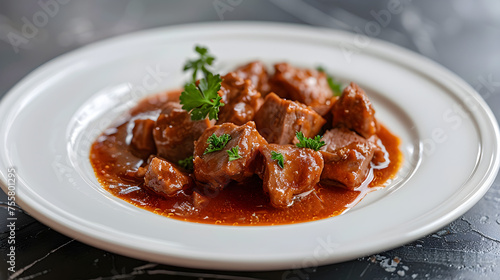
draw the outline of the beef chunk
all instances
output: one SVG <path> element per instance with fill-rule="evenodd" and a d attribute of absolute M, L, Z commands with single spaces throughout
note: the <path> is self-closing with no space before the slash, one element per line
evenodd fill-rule
<path fill-rule="evenodd" d="M 367 139 L 367 140 L 372 143 L 373 143 L 374 149 L 374 155 L 371 162 L 380 168 L 381 166 L 385 166 L 389 163 L 388 160 L 389 155 L 388 154 L 383 144 L 380 139 L 377 135 L 374 135 Z"/>
<path fill-rule="evenodd" d="M 194 142 L 207 128 L 212 126 L 208 119 L 197 121 L 192 121 L 189 113 L 181 108 L 181 104 L 177 102 L 168 102 L 164 107 L 156 122 L 153 132 L 154 139 L 158 153 L 158 155 L 172 162 L 176 163 L 181 160 L 193 155 L 194 147 Z"/>
<path fill-rule="evenodd" d="M 325 73 L 313 69 L 303 68 L 296 68 L 287 63 L 281 63 L 274 65 L 275 72 L 270 80 L 271 90 L 281 97 L 297 101 L 312 107 L 312 108 L 318 110 L 319 115 L 324 115 L 333 103 L 335 100 L 333 93 L 328 84 L 327 77 Z"/>
<path fill-rule="evenodd" d="M 267 95 L 270 91 L 270 86 L 268 81 L 269 79 L 267 71 L 265 65 L 260 61 L 253 61 L 236 69 L 234 72 L 241 78 L 245 80 L 249 79 L 258 91 L 263 95 Z"/>
<path fill-rule="evenodd" d="M 269 194 L 270 200 L 272 205 L 277 208 L 285 208 L 292 205 L 294 196 L 303 193 L 313 190 L 316 184 L 320 181 L 320 177 L 323 169 L 323 159 L 320 153 L 311 149 L 303 148 L 299 148 L 293 145 L 285 145 L 270 144 L 261 146 L 260 150 L 263 156 L 264 167 L 263 182 L 264 191 Z M 278 161 L 272 158 L 272 151 L 282 154 L 285 161 L 283 167 L 279 166 Z"/>
<path fill-rule="evenodd" d="M 338 99 L 340 97 L 334 96 L 324 102 L 323 104 L 318 103 L 314 103 L 310 105 L 309 105 L 313 110 L 326 119 L 327 118 L 331 118 L 331 114 L 330 113 L 333 106 Z"/>
<path fill-rule="evenodd" d="M 345 128 L 335 128 L 328 131 L 324 133 L 322 140 L 327 144 L 321 149 L 328 151 L 334 151 L 341 148 L 346 146 L 354 142 L 364 143 L 368 142 L 366 139 L 360 136 L 355 132 Z M 371 146 L 371 141 L 370 144 Z"/>
<path fill-rule="evenodd" d="M 255 122 L 260 133 L 266 138 L 269 143 L 286 144 L 290 144 L 294 142 L 296 131 L 301 131 L 307 137 L 312 137 L 316 136 L 326 121 L 311 108 L 297 102 L 282 99 L 272 92 L 266 97 L 262 106 L 255 118 Z"/>
<path fill-rule="evenodd" d="M 231 72 L 224 76 L 219 93 L 225 105 L 220 108 L 218 124 L 227 122 L 231 122 L 237 125 L 242 125 L 249 121 L 253 120 L 255 114 L 261 105 L 262 101 L 261 95 L 255 88 L 250 80 L 244 80 L 235 73 Z"/>
<path fill-rule="evenodd" d="M 321 183 L 332 185 L 337 185 L 352 190 L 359 186 L 368 176 L 370 169 L 370 163 L 373 157 L 376 146 L 371 142 L 360 136 L 354 132 L 344 128 L 339 129 L 333 129 L 326 132 L 322 139 L 326 144 L 321 151 L 324 161 L 324 168 L 321 177 Z"/>
<path fill-rule="evenodd" d="M 194 176 L 197 181 L 207 185 L 211 189 L 221 189 L 225 186 L 232 180 L 241 182 L 254 174 L 256 167 L 256 159 L 259 153 L 258 150 L 260 145 L 267 144 L 266 140 L 258 133 L 253 122 L 249 122 L 239 127 L 231 123 L 227 123 L 207 129 L 195 143 L 194 160 Z M 207 139 L 213 134 L 220 136 L 223 134 L 230 134 L 230 139 L 222 150 L 204 154 L 208 146 Z M 242 157 L 229 162 L 229 156 L 227 151 L 237 146 L 239 147 L 238 154 Z"/>
<path fill-rule="evenodd" d="M 158 158 L 153 158 L 151 162 L 148 167 L 147 171 L 144 178 L 145 182 L 145 186 L 153 190 L 158 193 L 169 196 L 172 196 L 176 194 L 181 190 L 188 188 L 192 185 L 192 179 L 186 174 L 182 172 L 178 169 L 172 164 L 165 160 Z"/>
<path fill-rule="evenodd" d="M 138 157 L 143 158 L 147 158 L 151 154 L 156 153 L 156 148 L 153 136 L 153 129 L 155 125 L 155 121 L 150 119 L 136 119 L 134 122 L 134 126 L 132 130 L 132 138 L 130 144 L 132 153 Z"/>
<path fill-rule="evenodd" d="M 362 136 L 368 139 L 377 132 L 378 126 L 374 115 L 375 111 L 372 106 L 365 93 L 359 86 L 352 82 L 348 87 L 345 88 L 340 98 L 334 105 L 332 109 L 333 118 L 332 123 L 333 128 L 343 126 L 355 131 Z"/>

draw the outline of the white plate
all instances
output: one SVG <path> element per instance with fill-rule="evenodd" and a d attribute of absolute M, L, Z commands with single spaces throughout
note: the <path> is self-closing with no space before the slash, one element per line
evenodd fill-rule
<path fill-rule="evenodd" d="M 131 34 L 90 45 L 57 58 L 31 73 L 9 92 L 0 104 L 0 168 L 2 187 L 6 192 L 7 169 L 14 166 L 17 171 L 17 202 L 38 220 L 71 237 L 94 246 L 128 256 L 176 265 L 212 269 L 243 270 L 285 269 L 302 266 L 314 266 L 343 261 L 397 247 L 437 230 L 462 215 L 482 197 L 494 180 L 499 166 L 499 137 L 498 126 L 491 112 L 475 91 L 456 76 L 433 62 L 398 47 L 372 39 L 367 41 L 358 35 L 302 26 L 264 23 L 201 24 L 159 29 Z M 318 221 L 293 225 L 248 227 L 222 226 L 189 223 L 166 218 L 135 207 L 105 192 L 96 180 L 88 160 L 89 146 L 99 133 L 143 96 L 181 85 L 187 78 L 180 71 L 186 57 L 193 56 L 194 44 L 206 45 L 217 57 L 217 68 L 224 71 L 240 63 L 258 58 L 270 64 L 279 61 L 312 67 L 322 64 L 335 76 L 344 81 L 355 81 L 365 88 L 374 104 L 379 120 L 401 137 L 405 163 L 397 178 L 386 188 L 370 194 L 358 205 L 343 215 Z"/>

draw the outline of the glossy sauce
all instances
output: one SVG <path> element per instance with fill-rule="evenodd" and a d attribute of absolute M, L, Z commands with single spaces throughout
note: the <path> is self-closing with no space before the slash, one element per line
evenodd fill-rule
<path fill-rule="evenodd" d="M 145 166 L 144 160 L 136 157 L 130 153 L 127 142 L 130 131 L 129 120 L 136 118 L 148 118 L 155 119 L 163 103 L 172 100 L 178 100 L 179 90 L 146 98 L 130 111 L 129 115 L 122 123 L 108 129 L 95 141 L 91 148 L 90 157 L 96 176 L 105 189 L 114 195 L 134 205 L 164 216 L 186 221 L 213 224 L 236 225 L 266 225 L 289 224 L 318 220 L 338 215 L 356 203 L 368 192 L 376 187 L 383 187 L 385 183 L 395 175 L 402 162 L 402 155 L 399 149 L 399 138 L 393 135 L 382 125 L 377 134 L 387 152 L 389 163 L 385 168 L 372 168 L 373 178 L 370 182 L 366 182 L 356 190 L 352 191 L 336 187 L 318 185 L 313 192 L 302 197 L 297 197 L 293 205 L 285 209 L 276 209 L 270 205 L 268 196 L 262 191 L 262 181 L 256 176 L 244 183 L 232 183 L 221 191 L 215 193 L 205 188 L 197 186 L 199 192 L 211 198 L 208 204 L 200 209 L 193 207 L 191 195 L 192 191 L 181 192 L 173 197 L 166 197 L 158 194 L 144 187 L 144 179 L 133 176 L 139 166 Z"/>

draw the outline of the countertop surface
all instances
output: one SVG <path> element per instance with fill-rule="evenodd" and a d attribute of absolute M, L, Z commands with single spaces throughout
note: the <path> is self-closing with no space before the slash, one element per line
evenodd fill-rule
<path fill-rule="evenodd" d="M 426 56 L 454 72 L 475 88 L 500 121 L 500 3 L 496 1 L 410 1 L 359 1 L 293 0 L 251 1 L 245 0 L 183 1 L 143 1 L 125 0 L 98 1 L 43 0 L 39 1 L 0 1 L 0 96 L 4 95 L 22 78 L 39 66 L 53 58 L 84 45 L 113 36 L 149 28 L 195 22 L 243 20 L 285 22 L 297 23 L 355 32 L 389 41 Z M 404 279 L 498 279 L 500 272 L 500 175 L 489 190 L 471 210 L 439 231 L 398 248 L 346 262 L 319 267 L 280 271 L 242 272 L 198 270 L 152 263 L 115 254 L 95 248 L 63 235 L 37 221 L 21 209 L 16 207 L 16 256 L 15 273 L 8 271 L 8 240 L 10 233 L 7 209 L 7 195 L 0 191 L 0 279 Z M 40 24 L 35 32 L 20 38 L 11 34 L 22 35 L 24 24 L 36 21 Z M 401 13 L 387 15 L 384 11 L 396 4 L 403 6 Z M 370 29 L 375 21 L 380 28 Z"/>

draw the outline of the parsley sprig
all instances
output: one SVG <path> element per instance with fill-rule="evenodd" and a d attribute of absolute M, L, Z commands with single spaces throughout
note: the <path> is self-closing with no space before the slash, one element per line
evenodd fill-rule
<path fill-rule="evenodd" d="M 222 150 L 226 145 L 231 138 L 232 137 L 228 134 L 223 134 L 220 136 L 216 136 L 214 132 L 207 140 L 206 142 L 208 145 L 204 153 L 205 154 L 213 152 Z"/>
<path fill-rule="evenodd" d="M 222 79 L 219 74 L 215 75 L 208 70 L 207 66 L 213 64 L 211 63 L 216 59 L 208 53 L 208 49 L 206 47 L 196 46 L 195 51 L 200 54 L 200 58 L 196 60 L 189 60 L 184 66 L 184 71 L 192 69 L 193 71 L 192 81 L 186 84 L 180 98 L 180 103 L 183 105 L 182 108 L 191 113 L 191 120 L 200 120 L 204 119 L 208 116 L 209 119 L 218 120 L 219 107 L 225 104 L 221 102 L 222 98 L 216 93 L 220 90 Z M 198 71 L 202 71 L 204 75 L 197 84 L 196 80 Z"/>
<path fill-rule="evenodd" d="M 229 156 L 229 161 L 232 161 L 241 158 L 241 156 L 239 154 L 239 146 L 236 146 L 228 150 L 227 151 L 227 152 Z"/>
<path fill-rule="evenodd" d="M 207 66 L 211 66 L 215 58 L 214 56 L 208 53 L 208 49 L 205 47 L 199 46 L 195 46 L 195 51 L 201 56 L 197 59 L 193 60 L 188 60 L 185 64 L 183 69 L 184 71 L 193 70 L 192 78 L 192 82 L 195 83 L 197 79 L 198 71 L 200 71 L 200 69 L 206 78 L 209 72 L 210 74 L 210 72 L 207 68 Z"/>
<path fill-rule="evenodd" d="M 274 151 L 271 151 L 271 159 L 276 161 L 279 167 L 284 168 L 284 158 L 282 154 Z"/>
<path fill-rule="evenodd" d="M 193 156 L 191 156 L 184 159 L 178 161 L 178 165 L 182 167 L 184 169 L 190 171 L 194 170 L 193 161 Z"/>
<path fill-rule="evenodd" d="M 180 100 L 183 109 L 191 113 L 191 120 L 200 120 L 205 119 L 208 114 L 209 119 L 218 120 L 219 107 L 225 105 L 221 101 L 222 98 L 217 93 L 220 89 L 222 80 L 219 74 L 215 75 L 209 72 L 206 78 L 201 79 L 198 86 L 193 82 L 186 85 L 184 91 L 181 93 Z"/>
<path fill-rule="evenodd" d="M 316 69 L 317 71 L 325 73 L 327 77 L 327 82 L 330 88 L 334 94 L 334 96 L 340 96 L 342 93 L 342 86 L 340 83 L 335 81 L 332 76 L 328 74 L 322 66 L 318 66 Z"/>
<path fill-rule="evenodd" d="M 325 142 L 321 140 L 322 136 L 318 135 L 313 138 L 309 138 L 305 137 L 303 133 L 299 131 L 297 133 L 296 131 L 296 136 L 299 141 L 300 142 L 296 144 L 297 147 L 302 148 L 309 148 L 314 150 L 317 151 L 326 144 Z"/>

